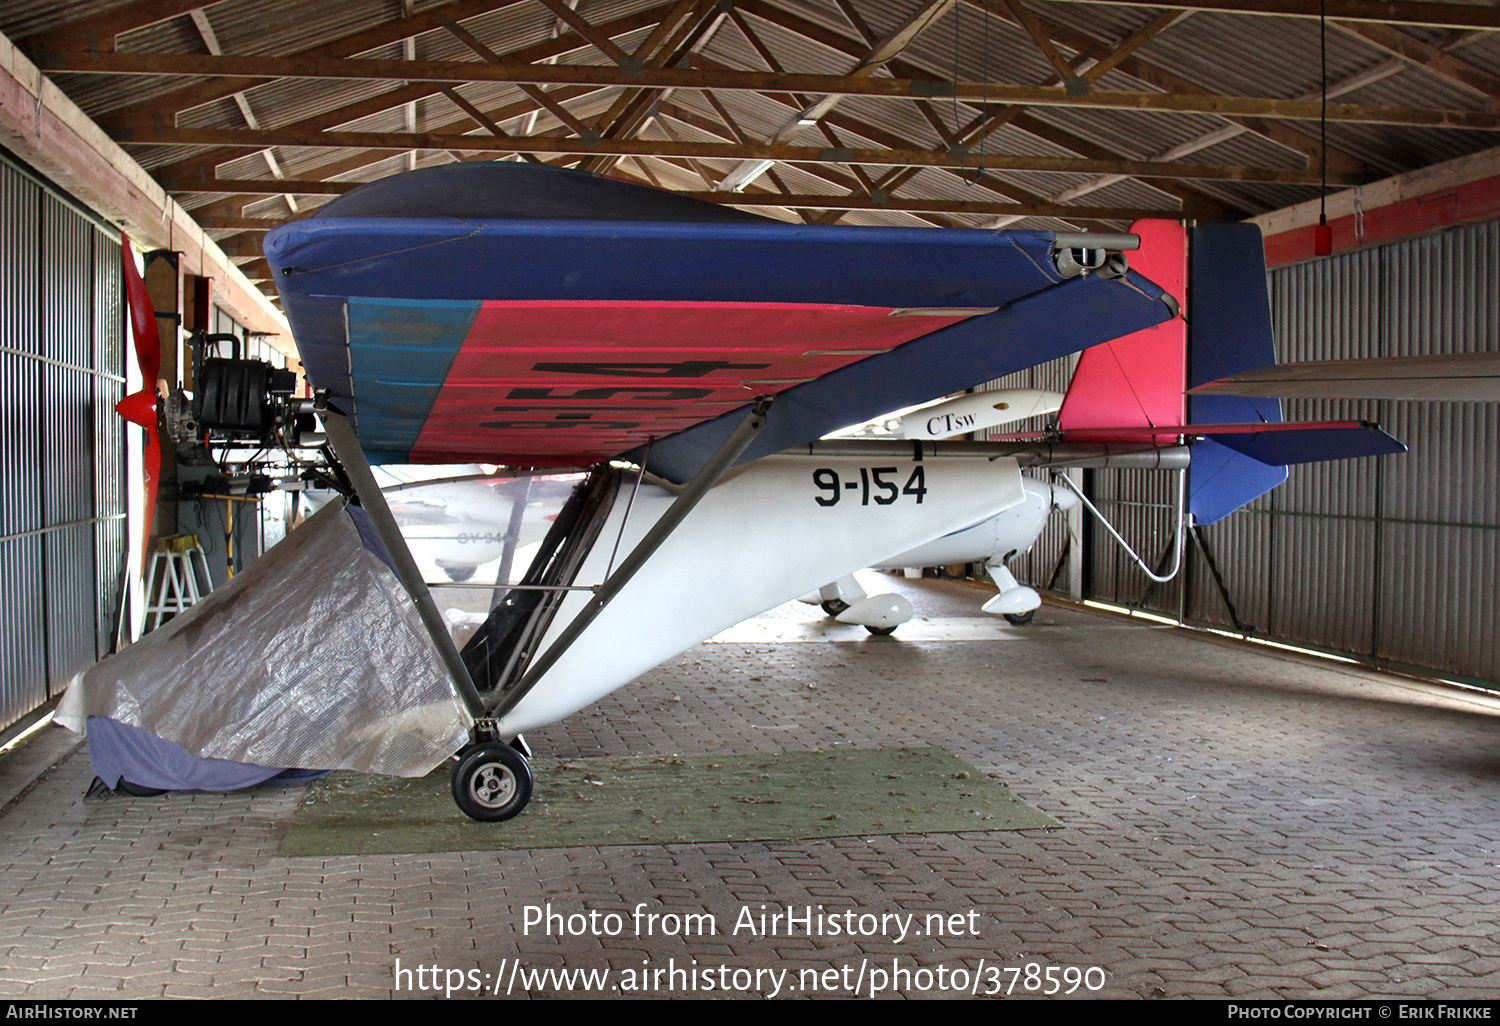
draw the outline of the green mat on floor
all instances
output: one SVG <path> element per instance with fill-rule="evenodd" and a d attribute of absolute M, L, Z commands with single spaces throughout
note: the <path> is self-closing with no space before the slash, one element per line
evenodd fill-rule
<path fill-rule="evenodd" d="M 339 772 L 314 784 L 296 814 L 279 852 L 288 856 L 428 852 L 742 840 L 784 840 L 876 834 L 1010 830 L 1057 826 L 1051 819 L 1011 797 L 1002 785 L 940 748 L 814 751 L 757 754 L 625 757 L 535 761 L 536 790 L 524 813 L 508 822 L 487 825 L 466 819 L 452 801 L 448 766 L 416 781 Z"/>

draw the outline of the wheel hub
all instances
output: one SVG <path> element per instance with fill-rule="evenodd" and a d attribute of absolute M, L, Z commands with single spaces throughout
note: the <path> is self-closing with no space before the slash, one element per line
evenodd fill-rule
<path fill-rule="evenodd" d="M 517 789 L 514 775 L 508 768 L 498 763 L 491 763 L 483 766 L 474 774 L 470 787 L 471 794 L 478 803 L 490 808 L 499 808 L 511 799 Z"/>

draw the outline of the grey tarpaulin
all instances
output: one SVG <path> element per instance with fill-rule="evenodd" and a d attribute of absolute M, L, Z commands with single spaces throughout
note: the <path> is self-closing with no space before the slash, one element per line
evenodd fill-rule
<path fill-rule="evenodd" d="M 221 589 L 134 644 L 78 675 L 59 706 L 57 721 L 82 732 L 87 716 L 108 717 L 146 730 L 197 755 L 271 767 L 295 766 L 348 769 L 401 776 L 423 776 L 466 743 L 469 720 L 435 648 L 406 593 L 381 557 L 368 549 L 344 504 L 332 502 Z"/>

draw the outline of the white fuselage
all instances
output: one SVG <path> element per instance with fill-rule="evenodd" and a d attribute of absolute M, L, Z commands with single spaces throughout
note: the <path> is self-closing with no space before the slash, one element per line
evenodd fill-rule
<path fill-rule="evenodd" d="M 880 569 L 942 566 L 963 563 L 1002 563 L 1013 555 L 1027 551 L 1039 536 L 1054 506 L 1067 509 L 1077 502 L 1069 493 L 1061 492 L 1055 496 L 1053 486 L 1030 478 L 1021 478 L 1026 497 L 1023 502 L 998 512 L 978 523 L 959 529 L 871 566 Z"/>
<path fill-rule="evenodd" d="M 884 564 L 896 556 L 1031 502 L 1015 460 L 988 460 L 780 456 L 751 463 L 714 487 L 647 563 L 498 725 L 503 737 L 539 728 L 573 713 L 653 667 L 737 623 L 863 567 Z M 618 536 L 620 555 L 627 553 L 673 502 L 673 495 L 662 487 L 643 486 L 630 504 L 628 489 L 622 489 L 574 583 L 592 586 L 603 582 Z M 539 650 L 544 651 L 587 601 L 587 592 L 572 592 L 564 602 Z"/>

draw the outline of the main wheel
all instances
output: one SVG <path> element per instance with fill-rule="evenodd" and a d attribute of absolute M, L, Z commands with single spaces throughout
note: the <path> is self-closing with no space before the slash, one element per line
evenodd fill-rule
<path fill-rule="evenodd" d="M 887 627 L 879 627 L 866 625 L 866 628 L 869 633 L 876 636 L 888 636 L 894 633 L 896 629 L 895 625 Z"/>
<path fill-rule="evenodd" d="M 1036 610 L 1034 609 L 1021 614 L 1002 614 L 1007 621 L 1013 625 L 1022 626 L 1030 624 L 1034 618 Z"/>
<path fill-rule="evenodd" d="M 821 609 L 829 616 L 837 616 L 845 611 L 849 608 L 849 604 L 837 598 L 822 601 L 820 604 Z"/>
<path fill-rule="evenodd" d="M 452 791 L 455 802 L 466 815 L 476 820 L 489 822 L 506 820 L 520 813 L 528 802 L 532 792 L 533 780 L 529 764 L 524 756 L 509 745 L 495 742 L 468 746 L 462 753 L 452 776 Z"/>

